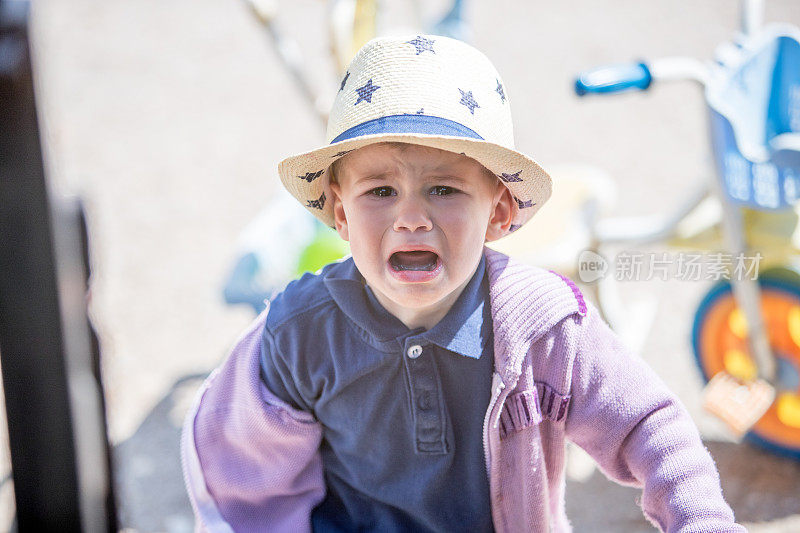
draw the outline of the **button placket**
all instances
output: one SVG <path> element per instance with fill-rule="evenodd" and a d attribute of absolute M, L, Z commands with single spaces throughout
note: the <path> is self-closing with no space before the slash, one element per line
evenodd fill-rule
<path fill-rule="evenodd" d="M 440 399 L 439 382 L 434 359 L 429 352 L 432 348 L 428 346 L 424 347 L 418 343 L 408 341 L 406 351 L 405 365 L 409 378 L 412 414 L 415 426 L 415 442 L 417 452 L 438 454 L 447 452 L 444 438 L 445 428 Z"/>

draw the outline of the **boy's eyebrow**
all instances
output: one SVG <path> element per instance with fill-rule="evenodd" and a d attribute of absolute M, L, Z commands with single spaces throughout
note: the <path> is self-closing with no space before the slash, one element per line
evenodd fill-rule
<path fill-rule="evenodd" d="M 445 179 L 461 183 L 467 183 L 469 180 L 449 169 L 436 168 L 426 172 L 428 179 Z M 354 183 L 360 183 L 384 180 L 393 176 L 394 172 L 389 170 L 388 170 L 372 174 L 368 174 L 364 176 L 358 176 L 354 177 Z"/>
<path fill-rule="evenodd" d="M 373 174 L 362 177 L 357 177 L 355 181 L 358 182 L 364 182 L 377 181 L 385 179 L 392 173 L 387 171 L 382 173 Z"/>
<path fill-rule="evenodd" d="M 440 179 L 449 181 L 454 182 L 460 184 L 466 183 L 470 181 L 463 177 L 449 173 L 443 172 L 441 173 L 437 172 L 433 172 L 427 179 Z"/>
<path fill-rule="evenodd" d="M 456 174 L 445 172 L 432 172 L 430 177 L 438 178 L 451 179 L 457 181 L 468 181 L 463 177 Z"/>

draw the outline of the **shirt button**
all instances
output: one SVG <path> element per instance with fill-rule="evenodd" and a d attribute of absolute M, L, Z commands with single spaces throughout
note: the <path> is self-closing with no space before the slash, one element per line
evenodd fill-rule
<path fill-rule="evenodd" d="M 407 356 L 412 359 L 416 359 L 417 358 L 422 354 L 423 350 L 421 346 L 419 345 L 413 345 L 408 348 L 407 352 Z"/>

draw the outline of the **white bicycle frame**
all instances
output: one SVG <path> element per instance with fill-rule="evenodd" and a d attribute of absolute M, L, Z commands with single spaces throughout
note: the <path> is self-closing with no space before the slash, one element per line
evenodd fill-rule
<path fill-rule="evenodd" d="M 711 202 L 718 213 L 725 245 L 731 253 L 746 253 L 745 235 L 741 209 L 728 200 L 716 175 L 709 180 L 700 184 L 688 196 L 684 202 L 667 215 L 605 218 L 595 222 L 593 233 L 593 247 L 600 253 L 604 245 L 615 244 L 639 245 L 664 241 L 675 235 L 680 224 L 703 203 Z M 757 365 L 759 376 L 776 386 L 776 363 L 770 347 L 761 311 L 759 283 L 755 280 L 732 276 L 730 280 L 737 305 L 743 312 L 748 325 L 748 341 Z M 622 301 L 613 275 L 598 279 L 595 289 L 598 302 L 607 321 L 635 350 L 640 348 L 652 322 L 654 308 L 647 310 L 637 309 L 633 311 Z M 713 65 L 693 58 L 674 57 L 655 60 L 648 64 L 653 81 L 693 80 L 704 90 L 712 74 Z M 763 10 L 763 0 L 744 0 L 742 7 L 741 34 L 737 38 L 744 43 L 760 32 Z M 718 60 L 724 64 L 726 60 L 725 54 L 735 51 L 722 47 Z M 642 316 L 648 323 L 642 325 Z"/>

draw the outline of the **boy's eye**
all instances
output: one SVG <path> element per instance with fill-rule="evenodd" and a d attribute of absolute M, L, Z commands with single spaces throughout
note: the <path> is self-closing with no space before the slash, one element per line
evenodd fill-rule
<path fill-rule="evenodd" d="M 375 196 L 382 197 L 386 197 L 394 195 L 394 191 L 391 187 L 385 186 L 377 187 L 371 190 L 370 193 Z"/>
<path fill-rule="evenodd" d="M 436 186 L 431 189 L 431 194 L 441 196 L 449 195 L 454 193 L 457 190 L 448 186 Z"/>

